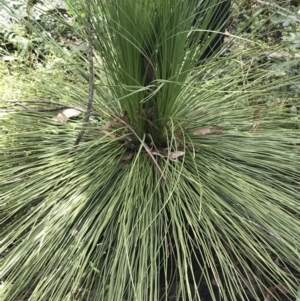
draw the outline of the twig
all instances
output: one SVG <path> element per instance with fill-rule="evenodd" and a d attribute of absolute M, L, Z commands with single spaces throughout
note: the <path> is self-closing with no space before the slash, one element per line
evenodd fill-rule
<path fill-rule="evenodd" d="M 80 142 L 85 132 L 85 129 L 89 121 L 92 109 L 94 90 L 93 84 L 94 80 L 94 70 L 93 57 L 92 36 L 93 31 L 92 29 L 91 12 L 90 1 L 87 1 L 88 19 L 88 25 L 87 34 L 89 38 L 88 51 L 89 73 L 89 87 L 88 102 L 87 107 L 86 114 L 84 119 L 82 128 L 73 146 L 77 146 Z"/>
<path fill-rule="evenodd" d="M 42 111 L 40 112 L 47 111 L 57 111 L 63 109 L 74 109 L 84 113 L 85 109 L 75 106 L 57 102 L 55 102 L 47 100 L 23 100 L 25 101 L 17 100 L 6 100 L 2 99 L 0 100 L 9 104 L 16 105 L 20 106 L 27 110 Z M 57 107 L 47 109 L 47 108 L 42 107 L 36 108 L 32 107 L 28 107 L 25 105 L 29 104 L 38 105 L 36 104 L 42 105 L 54 105 Z M 0 107 L 2 109 L 7 109 L 10 107 L 6 106 L 2 106 L 4 107 Z"/>
<path fill-rule="evenodd" d="M 50 108 L 43 108 L 41 107 L 37 108 L 27 107 L 24 105 L 20 103 L 21 104 L 16 103 L 15 105 L 17 105 L 21 106 L 24 110 L 34 112 L 56 112 L 60 110 L 69 109 L 75 109 L 74 107 L 66 106 L 61 106 Z M 17 110 L 13 110 L 9 107 L 5 106 L 4 107 L 0 107 L 0 110 L 6 110 L 6 112 L 14 112 Z M 21 111 L 20 109 L 19 111 Z"/>
<path fill-rule="evenodd" d="M 145 150 L 148 154 L 154 163 L 156 167 L 160 173 L 163 179 L 166 181 L 166 179 L 165 175 L 164 175 L 162 170 L 157 162 L 148 146 L 144 143 L 144 142 L 138 135 L 130 125 L 129 125 L 123 120 L 115 115 L 111 113 L 110 115 L 128 128 L 140 142 Z"/>
<path fill-rule="evenodd" d="M 27 107 L 20 102 L 15 102 L 15 105 L 19 105 L 20 106 L 24 109 L 26 110 L 30 110 L 31 109 Z"/>

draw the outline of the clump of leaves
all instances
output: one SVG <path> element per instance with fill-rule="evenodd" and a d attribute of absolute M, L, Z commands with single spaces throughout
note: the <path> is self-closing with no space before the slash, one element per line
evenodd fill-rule
<path fill-rule="evenodd" d="M 243 49 L 226 57 L 214 57 L 195 68 L 197 61 L 216 34 L 205 31 L 219 1 L 208 1 L 203 4 L 203 14 L 192 28 L 197 1 L 143 0 L 110 1 L 98 0 L 91 3 L 76 1 L 79 13 L 77 32 L 89 45 L 88 59 L 84 69 L 74 67 L 88 82 L 74 84 L 73 104 L 87 106 L 83 119 L 71 122 L 73 115 L 63 110 L 58 115 L 38 111 L 35 105 L 26 102 L 26 109 L 12 112 L 0 117 L 3 129 L 8 121 L 13 131 L 6 131 L 0 138 L 3 159 L 0 163 L 1 250 L 6 255 L 0 263 L 2 284 L 0 295 L 4 301 L 20 298 L 32 300 L 176 300 L 200 300 L 207 291 L 214 298 L 275 300 L 281 292 L 295 299 L 298 280 L 300 222 L 299 217 L 299 130 L 293 126 L 287 126 L 289 114 L 284 101 L 298 97 L 293 90 L 278 90 L 289 82 L 297 82 L 300 76 L 278 77 L 278 69 L 269 69 L 267 63 L 253 66 L 253 56 L 261 57 L 262 49 L 253 43 L 237 45 Z M 192 45 L 191 40 L 202 41 Z M 282 101 L 275 102 L 274 95 Z"/>

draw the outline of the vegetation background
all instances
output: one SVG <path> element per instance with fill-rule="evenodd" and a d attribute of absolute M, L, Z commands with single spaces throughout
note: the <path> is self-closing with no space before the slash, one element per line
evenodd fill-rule
<path fill-rule="evenodd" d="M 214 34 L 205 40 L 205 29 L 216 0 L 209 2 L 206 21 L 202 19 L 191 29 L 194 10 L 188 5 L 174 5 L 174 1 L 164 0 L 66 1 L 20 1 L 0 1 L 0 73 L 0 279 L 0 300 L 54 300 L 154 301 L 159 300 L 299 300 L 300 225 L 299 214 L 300 166 L 299 103 L 300 87 L 300 18 L 298 1 L 233 1 L 224 46 L 215 56 L 196 66 L 197 59 Z M 195 34 L 204 43 L 187 48 L 186 44 L 191 34 Z M 145 58 L 152 76 L 149 82 L 145 75 Z M 150 54 L 145 51 L 149 48 L 157 50 Z"/>

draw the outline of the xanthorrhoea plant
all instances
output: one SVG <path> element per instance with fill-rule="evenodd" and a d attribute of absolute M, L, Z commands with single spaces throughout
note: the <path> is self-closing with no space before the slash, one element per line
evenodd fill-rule
<path fill-rule="evenodd" d="M 266 102 L 274 97 L 293 97 L 292 92 L 275 90 L 298 78 L 278 78 L 262 64 L 260 73 L 250 73 L 253 55 L 259 55 L 260 47 L 254 46 L 234 56 L 209 60 L 198 69 L 193 70 L 198 59 L 215 35 L 204 38 L 210 19 L 220 1 L 203 1 L 201 9 L 209 11 L 191 27 L 197 12 L 198 1 L 144 0 L 117 0 L 113 1 L 95 0 L 86 7 L 86 1 L 76 1 L 71 10 L 78 13 L 78 32 L 91 44 L 98 63 L 90 73 L 95 74 L 93 107 L 91 119 L 79 144 L 73 147 L 81 127 L 80 122 L 54 123 L 36 110 L 7 113 L 1 117 L 4 131 L 0 141 L 3 155 L 0 167 L 1 189 L 1 251 L 5 251 L 0 274 L 3 284 L 0 291 L 1 301 L 22 299 L 37 300 L 128 300 L 171 300 L 173 291 L 184 300 L 200 300 L 205 286 L 216 300 L 225 295 L 232 300 L 265 297 L 271 298 L 272 290 L 265 292 L 271 286 L 293 293 L 297 280 L 280 265 L 297 269 L 299 262 L 299 169 L 299 131 L 295 122 L 287 120 L 286 113 L 281 105 L 265 106 Z M 85 105 L 84 92 L 79 91 L 70 95 L 70 103 Z"/>

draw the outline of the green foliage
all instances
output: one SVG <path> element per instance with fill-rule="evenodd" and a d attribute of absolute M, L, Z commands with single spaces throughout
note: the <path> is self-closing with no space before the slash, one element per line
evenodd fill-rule
<path fill-rule="evenodd" d="M 64 8 L 56 9 L 54 3 L 50 4 L 38 1 L 18 1 L 10 2 L 4 1 L 3 6 L 1 10 L 4 14 L 4 18 L 0 20 L 0 54 L 5 61 L 14 61 L 25 62 L 30 66 L 36 68 L 38 63 L 44 61 L 45 57 L 51 53 L 51 43 L 49 43 L 49 36 L 57 42 L 61 42 L 66 45 L 71 40 L 77 39 L 72 32 L 69 25 L 71 19 Z M 23 22 L 15 22 L 18 20 Z"/>
<path fill-rule="evenodd" d="M 83 41 L 91 44 L 94 52 L 94 71 L 85 57 L 80 63 L 61 47 L 59 53 L 65 61 L 53 65 L 62 67 L 57 74 L 49 67 L 50 80 L 40 88 L 49 99 L 40 102 L 22 101 L 17 107 L 7 102 L 0 115 L 0 201 L 0 253 L 4 254 L 0 262 L 0 301 L 25 300 L 101 300 L 116 301 L 170 300 L 173 291 L 184 300 L 199 300 L 204 290 L 208 290 L 213 299 L 277 299 L 275 288 L 282 287 L 294 301 L 299 284 L 298 273 L 300 242 L 299 198 L 300 166 L 299 113 L 298 108 L 300 76 L 296 69 L 297 57 L 291 62 L 286 54 L 280 63 L 268 60 L 270 53 L 283 51 L 285 46 L 263 43 L 238 37 L 228 57 L 216 56 L 197 67 L 196 62 L 215 34 L 206 35 L 205 29 L 218 1 L 209 1 L 207 15 L 192 28 L 196 1 L 187 2 L 166 0 L 97 0 L 86 6 L 86 1 L 68 1 L 68 9 L 77 15 L 73 30 Z M 54 122 L 49 102 L 84 108 L 87 102 L 88 80 L 92 73 L 94 77 L 94 95 L 92 115 L 80 144 L 74 148 L 74 143 L 82 127 L 82 116 L 64 123 Z M 192 38 L 203 42 L 190 46 Z M 173 267 L 174 279 L 167 277 Z M 247 29 L 242 23 L 239 28 Z"/>

